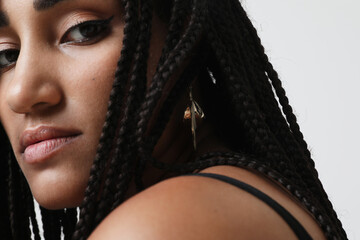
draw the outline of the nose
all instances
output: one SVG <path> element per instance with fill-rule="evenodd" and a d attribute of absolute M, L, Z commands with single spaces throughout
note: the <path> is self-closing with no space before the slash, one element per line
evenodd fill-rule
<path fill-rule="evenodd" d="M 14 112 L 19 113 L 30 113 L 40 111 L 44 111 L 59 104 L 62 100 L 62 92 L 56 77 L 56 73 L 50 63 L 45 57 L 47 54 L 31 51 L 32 54 L 22 51 L 17 60 L 13 77 L 10 81 L 7 91 L 6 100 L 10 109 Z"/>

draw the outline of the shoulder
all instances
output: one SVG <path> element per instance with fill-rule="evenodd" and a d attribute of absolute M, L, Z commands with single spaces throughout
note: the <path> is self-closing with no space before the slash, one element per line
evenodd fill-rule
<path fill-rule="evenodd" d="M 136 240 L 149 239 L 241 239 L 296 239 L 292 231 L 286 224 L 281 217 L 265 204 L 251 195 L 223 182 L 213 179 L 195 176 L 181 176 L 161 182 L 136 195 L 114 210 L 99 226 L 94 232 L 90 239 L 132 239 Z M 220 171 L 222 174 L 241 179 L 243 175 L 236 170 L 225 169 L 220 168 L 208 169 L 208 172 Z M 250 185 L 254 184 L 251 178 Z M 269 196 L 275 195 L 270 192 Z"/>

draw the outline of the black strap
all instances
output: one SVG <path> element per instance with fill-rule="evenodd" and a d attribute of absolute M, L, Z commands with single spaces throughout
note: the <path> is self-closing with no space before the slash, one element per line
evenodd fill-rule
<path fill-rule="evenodd" d="M 200 176 L 213 178 L 230 184 L 244 190 L 249 193 L 261 200 L 269 206 L 279 214 L 285 221 L 293 231 L 300 240 L 311 240 L 311 237 L 300 223 L 284 208 L 274 200 L 264 193 L 257 189 L 247 184 L 236 179 L 232 178 L 222 175 L 210 173 L 197 173 L 193 174 L 189 174 L 186 176 Z"/>

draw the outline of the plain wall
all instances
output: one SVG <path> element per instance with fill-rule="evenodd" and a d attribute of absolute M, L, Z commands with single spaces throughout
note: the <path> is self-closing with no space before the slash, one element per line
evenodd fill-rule
<path fill-rule="evenodd" d="M 321 180 L 338 215 L 343 224 L 349 239 L 360 239 L 360 166 L 359 162 L 360 110 L 359 106 L 360 98 L 360 1 L 356 0 L 242 0 L 242 4 L 257 29 L 270 58 L 281 77 L 288 96 L 298 118 L 298 121 L 310 148 Z"/>

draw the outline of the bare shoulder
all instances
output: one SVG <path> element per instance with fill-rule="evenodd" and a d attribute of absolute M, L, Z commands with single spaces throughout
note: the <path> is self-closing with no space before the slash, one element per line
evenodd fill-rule
<path fill-rule="evenodd" d="M 90 239 L 132 239 L 136 240 L 149 239 L 199 239 L 296 239 L 295 235 L 280 216 L 264 203 L 251 195 L 230 185 L 214 179 L 192 176 L 181 176 L 161 182 L 136 195 L 114 210 L 99 226 L 91 235 Z M 269 195 L 281 204 L 301 222 L 314 239 L 322 239 L 321 230 L 316 229 L 316 224 L 304 210 L 291 200 L 287 203 L 277 196 L 267 185 L 266 180 L 263 184 L 261 178 L 255 175 L 247 182 Z M 244 181 L 243 177 L 249 178 L 247 171 L 243 173 L 229 167 L 216 167 L 205 170 L 204 172 L 218 173 L 239 179 Z M 298 214 L 303 212 L 304 216 Z"/>

